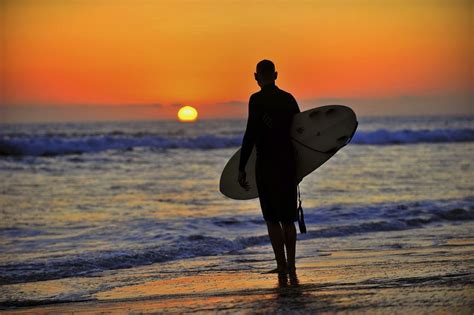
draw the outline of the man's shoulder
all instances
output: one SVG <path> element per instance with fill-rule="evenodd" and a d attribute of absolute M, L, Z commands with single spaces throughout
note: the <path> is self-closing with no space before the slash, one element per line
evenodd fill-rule
<path fill-rule="evenodd" d="M 258 91 L 254 92 L 254 93 L 250 95 L 250 100 L 257 98 L 260 94 L 261 96 L 261 91 Z"/>
<path fill-rule="evenodd" d="M 292 94 L 282 89 L 278 88 L 278 90 L 279 90 L 281 94 L 290 99 L 293 98 L 294 98 Z"/>
<path fill-rule="evenodd" d="M 289 97 L 293 97 L 294 96 L 290 93 L 278 87 L 277 88 L 277 92 L 281 94 Z M 251 100 L 253 98 L 255 98 L 264 95 L 263 91 L 261 90 L 259 90 L 250 95 Z"/>

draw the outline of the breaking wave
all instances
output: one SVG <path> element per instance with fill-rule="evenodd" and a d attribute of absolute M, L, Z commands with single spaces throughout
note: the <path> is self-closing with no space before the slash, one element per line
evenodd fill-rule
<path fill-rule="evenodd" d="M 149 134 L 133 134 L 127 135 L 105 134 L 103 135 L 81 136 L 60 136 L 56 135 L 48 136 L 20 136 L 15 137 L 5 136 L 0 139 L 0 155 L 7 156 L 53 156 L 77 154 L 94 153 L 111 150 L 132 150 L 136 148 L 169 149 L 181 148 L 186 149 L 212 149 L 237 147 L 241 145 L 242 136 L 225 136 L 205 135 L 194 137 L 171 137 Z M 385 129 L 380 129 L 373 131 L 357 131 L 351 142 L 353 144 L 382 145 L 429 143 L 441 143 L 474 142 L 474 129 L 445 129 L 423 130 L 404 130 L 392 131 Z"/>
<path fill-rule="evenodd" d="M 174 260 L 196 257 L 231 254 L 248 247 L 269 243 L 268 235 L 257 235 L 232 239 L 196 234 L 186 236 L 181 236 L 176 240 L 157 246 L 134 249 L 126 249 L 90 252 L 77 255 L 70 255 L 19 262 L 0 266 L 0 285 L 29 282 L 57 279 L 78 276 L 89 276 L 102 271 L 129 268 Z M 399 231 L 425 227 L 430 224 L 440 222 L 470 221 L 474 220 L 474 208 L 465 205 L 472 204 L 472 198 L 469 198 L 457 206 L 444 209 L 429 209 L 434 205 L 430 202 L 425 205 L 414 204 L 408 205 L 404 212 L 394 218 L 385 218 L 390 211 L 399 211 L 406 206 L 394 205 L 377 205 L 387 209 L 367 220 L 342 222 L 325 225 L 315 229 L 318 219 L 311 216 L 311 212 L 318 211 L 308 211 L 307 221 L 308 231 L 297 238 L 308 239 L 348 236 L 387 231 Z M 213 221 L 214 225 L 222 226 L 224 230 L 229 229 L 228 225 L 253 223 L 249 218 L 241 218 L 241 220 L 221 220 Z M 346 209 L 354 213 L 366 212 L 371 213 L 373 208 L 356 208 Z M 338 210 L 333 209 L 319 210 L 333 212 Z M 425 210 L 420 212 L 420 206 Z"/>

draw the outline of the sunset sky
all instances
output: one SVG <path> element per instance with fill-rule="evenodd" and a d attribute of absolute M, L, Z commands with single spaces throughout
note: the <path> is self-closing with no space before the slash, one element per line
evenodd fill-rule
<path fill-rule="evenodd" d="M 277 86 L 292 93 L 303 109 L 325 104 L 346 104 L 353 107 L 359 115 L 402 115 L 473 114 L 473 6 L 470 0 L 390 0 L 238 1 L 214 0 L 190 1 L 114 0 L 1 0 L 1 31 L 0 79 L 1 89 L 0 122 L 141 119 L 174 119 L 181 104 L 198 108 L 200 118 L 246 117 L 248 96 L 259 89 L 253 78 L 256 63 L 263 58 L 274 60 L 279 74 Z"/>

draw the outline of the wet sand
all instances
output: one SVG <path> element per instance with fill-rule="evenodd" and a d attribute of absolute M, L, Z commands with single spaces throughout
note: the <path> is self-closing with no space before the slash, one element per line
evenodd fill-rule
<path fill-rule="evenodd" d="M 240 252 L 226 255 L 184 260 L 148 266 L 140 271 L 146 281 L 121 287 L 98 291 L 90 301 L 28 306 L 28 301 L 22 301 L 19 307 L 4 305 L 2 313 L 28 314 L 67 313 L 83 314 L 90 313 L 204 313 L 211 312 L 234 313 L 264 313 L 295 314 L 320 313 L 398 314 L 472 314 L 474 310 L 474 239 L 454 238 L 447 242 L 439 243 L 424 239 L 415 246 L 406 248 L 386 241 L 385 249 L 375 249 L 357 248 L 358 240 L 347 240 L 353 245 L 340 250 L 318 251 L 317 255 L 304 255 L 314 251 L 315 240 L 298 240 L 297 277 L 280 277 L 275 274 L 262 274 L 273 266 L 269 245 L 253 247 Z M 66 282 L 59 280 L 36 282 L 21 286 L 23 296 L 44 290 L 49 296 L 56 296 L 68 290 L 68 286 L 80 283 L 84 278 Z M 386 236 L 390 239 L 403 238 L 403 232 L 379 233 L 378 238 Z M 180 274 L 173 273 L 172 270 L 181 270 Z"/>

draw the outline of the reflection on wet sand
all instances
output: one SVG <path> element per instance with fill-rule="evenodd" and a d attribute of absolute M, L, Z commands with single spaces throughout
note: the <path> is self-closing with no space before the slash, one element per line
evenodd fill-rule
<path fill-rule="evenodd" d="M 337 249 L 335 241 L 331 244 L 310 240 L 299 242 L 299 253 L 313 253 L 315 248 L 327 248 L 324 255 L 315 255 L 300 256 L 297 263 L 298 273 L 293 275 L 261 274 L 272 266 L 271 252 L 268 246 L 257 247 L 235 254 L 178 261 L 121 271 L 98 277 L 84 277 L 36 282 L 29 285 L 7 285 L 0 287 L 0 293 L 10 300 L 18 300 L 18 292 L 31 298 L 22 305 L 30 307 L 12 309 L 10 304 L 8 311 L 21 314 L 81 312 L 140 313 L 173 312 L 171 313 L 211 312 L 274 313 L 284 314 L 293 313 L 343 312 L 364 314 L 369 313 L 445 313 L 472 314 L 474 266 L 473 262 L 474 238 L 453 239 L 444 243 L 426 237 L 422 229 L 410 233 L 409 248 L 394 246 L 388 240 L 400 242 L 406 231 L 384 233 L 384 238 L 372 238 L 370 249 L 353 246 L 349 249 Z M 75 290 L 86 290 L 100 285 L 102 290 L 93 294 L 94 301 L 70 303 L 32 307 L 32 296 L 37 296 L 41 302 L 45 297 Z M 450 228 L 439 227 L 438 233 L 453 234 Z M 472 233 L 466 227 L 456 226 L 458 233 Z M 131 282 L 136 284 L 123 286 Z"/>
<path fill-rule="evenodd" d="M 305 305 L 304 301 L 307 300 L 303 297 L 308 294 L 305 294 L 302 289 L 296 272 L 293 273 L 280 275 L 278 277 L 278 287 L 276 288 L 275 301 L 275 311 L 286 309 L 294 309 L 303 310 L 305 309 Z M 302 301 L 302 303 L 298 303 L 298 305 L 294 305 L 296 301 Z"/>

